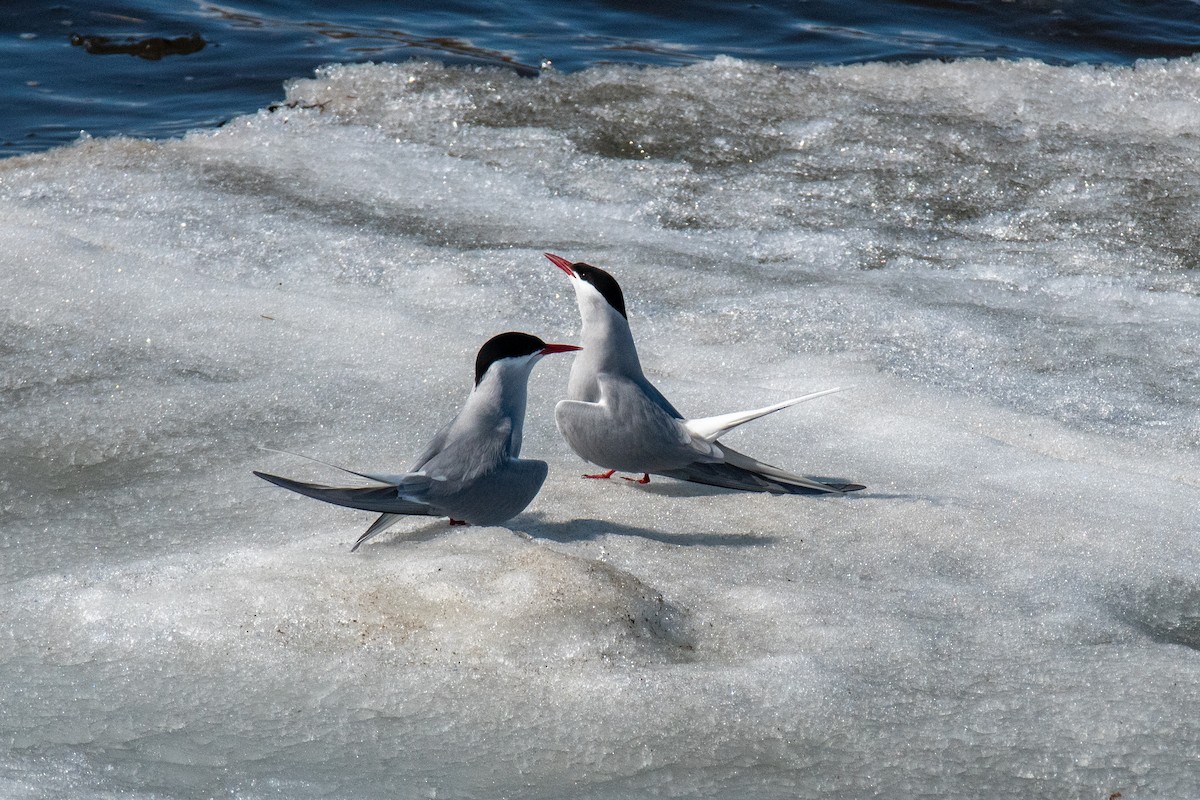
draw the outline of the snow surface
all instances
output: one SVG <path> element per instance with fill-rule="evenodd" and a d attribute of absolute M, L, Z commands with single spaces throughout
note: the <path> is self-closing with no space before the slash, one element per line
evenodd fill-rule
<path fill-rule="evenodd" d="M 1200 797 L 1200 423 L 1200 61 L 1147 62 L 1127 70 L 971 61 L 787 71 L 721 59 L 682 69 L 603 68 L 536 79 L 425 64 L 335 67 L 288 87 L 288 104 L 179 141 L 98 140 L 0 163 L 0 549 L 1 797 L 382 797 L 1171 797 Z M 870 487 L 849 498 L 747 496 L 657 479 L 647 486 L 589 480 L 552 425 L 571 358 L 546 359 L 533 373 L 524 452 L 552 464 L 544 492 L 507 528 L 460 528 L 414 519 L 350 555 L 371 516 L 296 497 L 251 477 L 252 467 L 329 481 L 333 475 L 271 446 L 362 469 L 402 468 L 467 393 L 478 343 L 505 329 L 571 342 L 579 324 L 569 284 L 540 254 L 547 250 L 610 269 L 622 283 L 647 372 L 685 414 L 713 415 L 842 384 L 855 387 L 743 427 L 727 441 L 772 464 Z"/>

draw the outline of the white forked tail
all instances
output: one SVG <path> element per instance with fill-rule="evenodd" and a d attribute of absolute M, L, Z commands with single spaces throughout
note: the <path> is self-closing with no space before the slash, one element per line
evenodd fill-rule
<path fill-rule="evenodd" d="M 705 418 L 692 419 L 683 421 L 684 428 L 694 437 L 711 443 L 730 431 L 741 425 L 761 417 L 806 401 L 841 391 L 848 387 L 839 387 L 820 391 L 787 400 L 765 407 L 753 410 L 729 413 Z"/>

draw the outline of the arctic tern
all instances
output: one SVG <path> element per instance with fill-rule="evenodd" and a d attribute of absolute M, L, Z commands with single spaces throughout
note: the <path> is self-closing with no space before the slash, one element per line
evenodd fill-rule
<path fill-rule="evenodd" d="M 567 398 L 556 404 L 556 425 L 572 449 L 582 458 L 607 470 L 588 478 L 609 478 L 617 471 L 643 474 L 638 483 L 648 483 L 650 473 L 730 489 L 777 493 L 822 493 L 841 494 L 866 488 L 855 483 L 823 483 L 797 475 L 749 457 L 718 441 L 719 437 L 745 423 L 804 401 L 841 390 L 831 389 L 794 398 L 762 408 L 697 419 L 685 419 L 643 374 L 628 320 L 622 291 L 616 280 L 605 270 L 580 262 L 574 263 L 548 252 L 545 256 L 571 279 L 582 320 L 582 352 L 571 367 Z"/>
<path fill-rule="evenodd" d="M 545 355 L 580 350 L 578 346 L 548 343 L 528 333 L 510 332 L 491 337 L 478 351 L 475 368 L 475 384 L 459 414 L 438 432 L 407 472 L 396 474 L 367 473 L 335 467 L 380 485 L 360 487 L 336 487 L 307 483 L 257 471 L 257 476 L 293 492 L 334 504 L 382 514 L 356 542 L 351 552 L 407 515 L 448 516 L 452 524 L 499 525 L 524 510 L 538 493 L 549 471 L 544 461 L 519 458 L 526 405 L 528 380 L 533 366 Z"/>

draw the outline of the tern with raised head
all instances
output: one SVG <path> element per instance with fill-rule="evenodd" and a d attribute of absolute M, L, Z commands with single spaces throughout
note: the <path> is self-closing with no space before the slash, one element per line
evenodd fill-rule
<path fill-rule="evenodd" d="M 279 486 L 325 502 L 382 514 L 353 545 L 352 552 L 406 515 L 449 517 L 452 524 L 500 525 L 525 509 L 538 493 L 549 471 L 544 461 L 519 458 L 526 406 L 528 381 L 533 366 L 545 355 L 580 350 L 578 346 L 546 343 L 538 337 L 522 332 L 506 332 L 489 339 L 477 353 L 474 385 L 460 413 L 437 433 L 409 470 L 398 474 L 366 473 L 335 467 L 378 484 L 364 487 L 336 487 L 307 483 L 257 471 L 253 474 Z"/>
<path fill-rule="evenodd" d="M 582 352 L 571 367 L 567 398 L 556 404 L 556 425 L 572 449 L 583 459 L 608 471 L 584 477 L 609 479 L 616 471 L 642 474 L 639 483 L 647 483 L 651 474 L 737 490 L 778 493 L 818 493 L 841 494 L 866 488 L 854 483 L 822 483 L 756 460 L 718 441 L 719 437 L 749 421 L 814 398 L 841 390 L 830 389 L 790 399 L 759 409 L 688 420 L 650 383 L 643 373 L 628 320 L 623 293 L 617 281 L 603 269 L 548 253 L 546 257 L 570 278 L 582 319 Z"/>

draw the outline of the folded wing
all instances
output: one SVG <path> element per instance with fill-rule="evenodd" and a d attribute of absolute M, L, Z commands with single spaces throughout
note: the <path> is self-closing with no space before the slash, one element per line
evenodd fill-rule
<path fill-rule="evenodd" d="M 767 492 L 779 494 L 842 494 L 863 489 L 862 485 L 850 483 L 824 483 L 801 476 L 759 461 L 734 450 L 723 444 L 717 443 L 716 447 L 724 454 L 724 462 L 695 462 L 679 469 L 660 471 L 663 476 L 709 485 L 746 491 Z"/>
<path fill-rule="evenodd" d="M 415 515 L 440 516 L 441 512 L 436 511 L 426 504 L 402 495 L 402 489 L 395 484 L 363 487 L 334 487 L 304 482 L 254 470 L 255 475 L 271 483 L 299 494 L 336 505 L 394 515 Z M 427 478 L 422 482 L 428 484 Z"/>

